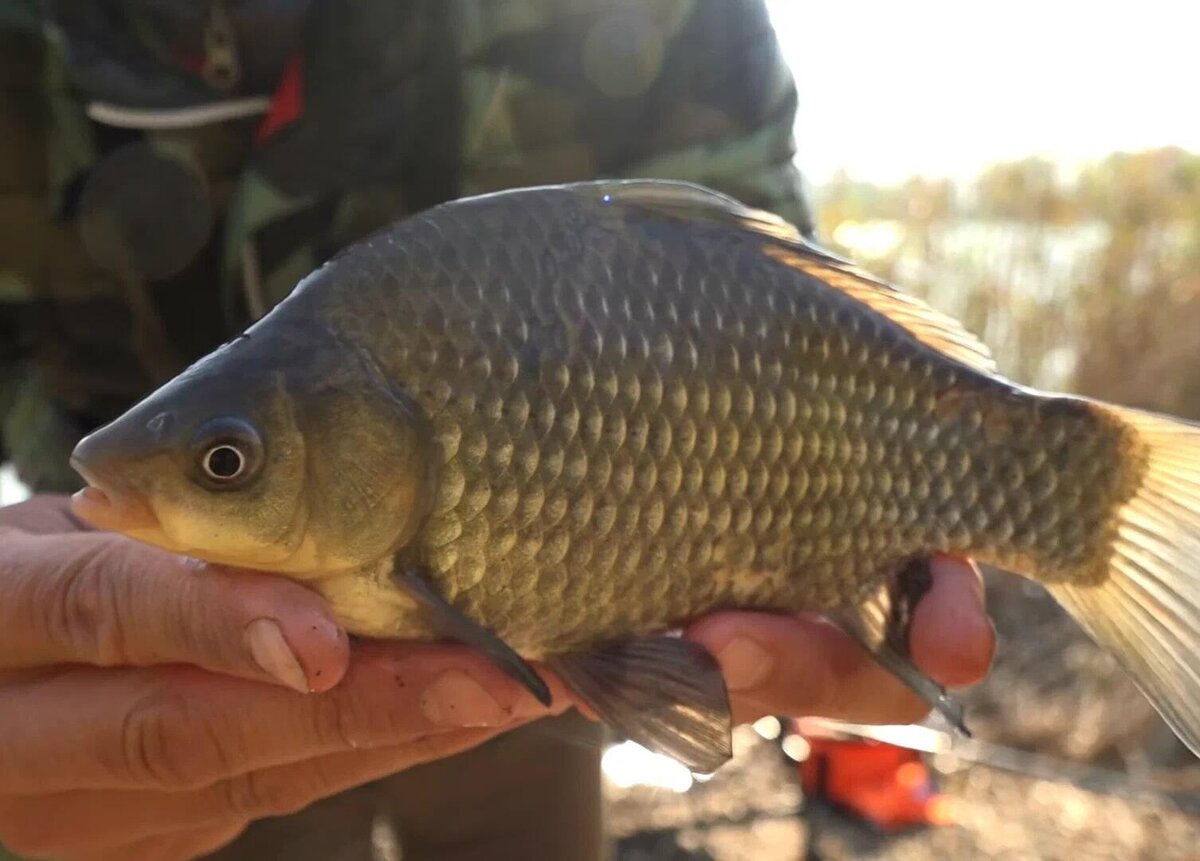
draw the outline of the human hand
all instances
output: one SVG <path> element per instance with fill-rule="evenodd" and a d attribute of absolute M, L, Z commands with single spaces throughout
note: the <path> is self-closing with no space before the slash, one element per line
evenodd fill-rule
<path fill-rule="evenodd" d="M 61 534 L 85 531 L 94 531 L 92 527 L 74 515 L 70 506 L 70 496 L 65 494 L 37 494 L 22 502 L 0 508 L 0 528 L 6 527 L 33 534 Z"/>
<path fill-rule="evenodd" d="M 22 855 L 77 861 L 190 858 L 225 844 L 254 819 L 293 812 L 322 797 L 470 747 L 549 712 L 484 658 L 462 647 L 375 643 L 350 646 L 322 600 L 309 590 L 277 577 L 212 569 L 103 532 L 35 535 L 0 525 L 0 841 Z M 18 512 L 27 526 L 50 531 L 54 506 L 47 501 Z M 570 698 L 551 678 L 558 712 L 570 705 Z"/>
<path fill-rule="evenodd" d="M 754 612 L 730 611 L 711 614 L 690 626 L 685 635 L 707 647 L 717 658 L 725 675 L 736 722 L 745 724 L 766 715 L 819 716 L 861 723 L 904 724 L 922 720 L 931 709 L 905 685 L 873 661 L 856 642 L 828 621 L 812 615 L 793 617 Z M 983 580 L 974 564 L 943 555 L 932 560 L 932 588 L 917 605 L 910 630 L 910 650 L 914 663 L 934 680 L 949 688 L 974 684 L 986 676 L 995 648 L 995 631 L 985 611 Z"/>

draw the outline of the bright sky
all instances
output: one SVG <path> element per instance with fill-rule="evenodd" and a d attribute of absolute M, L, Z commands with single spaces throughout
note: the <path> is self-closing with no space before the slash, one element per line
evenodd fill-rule
<path fill-rule="evenodd" d="M 858 178 L 887 183 L 915 173 L 967 177 L 989 162 L 1041 153 L 1069 164 L 1119 151 L 1174 144 L 1200 152 L 1200 113 L 1197 109 L 1197 31 L 1200 7 L 1185 0 L 1141 0 L 1131 3 L 1030 0 L 984 3 L 941 0 L 767 0 L 779 37 L 797 78 L 801 102 L 798 123 L 799 165 L 812 182 L 821 182 L 841 166 Z"/>

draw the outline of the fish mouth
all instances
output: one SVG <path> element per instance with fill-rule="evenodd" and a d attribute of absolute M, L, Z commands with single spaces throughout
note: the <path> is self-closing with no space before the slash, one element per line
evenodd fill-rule
<path fill-rule="evenodd" d="M 136 531 L 154 530 L 160 528 L 160 521 L 151 508 L 137 495 L 121 487 L 110 478 L 100 475 L 77 456 L 71 456 L 70 466 L 85 479 L 89 486 L 71 496 L 71 509 L 74 514 L 97 529 L 125 533 Z"/>

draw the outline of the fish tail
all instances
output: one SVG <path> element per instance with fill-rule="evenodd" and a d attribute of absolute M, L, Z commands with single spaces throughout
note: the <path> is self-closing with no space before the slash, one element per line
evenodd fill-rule
<path fill-rule="evenodd" d="M 1101 405 L 1134 431 L 1138 459 L 1143 461 L 1139 485 L 1118 510 L 1106 578 L 1095 584 L 1058 582 L 1046 585 L 1053 595 L 1096 641 L 1111 651 L 1180 739 L 1200 757 L 1200 425 L 1120 407 Z"/>

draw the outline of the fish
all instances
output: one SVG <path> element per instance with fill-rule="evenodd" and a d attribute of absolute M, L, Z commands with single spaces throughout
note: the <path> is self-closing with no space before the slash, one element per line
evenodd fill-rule
<path fill-rule="evenodd" d="M 518 188 L 452 200 L 399 220 L 336 253 L 263 317 L 78 443 L 70 462 L 89 485 L 72 499 L 75 514 L 94 525 L 173 552 L 294 579 L 321 594 L 351 635 L 376 639 L 461 642 L 479 650 L 546 703 L 545 672 L 553 672 L 615 732 L 705 773 L 730 759 L 732 722 L 728 691 L 713 656 L 678 633 L 689 620 L 726 608 L 824 614 L 952 723 L 964 729 L 961 706 L 910 660 L 906 623 L 928 582 L 928 561 L 939 552 L 967 557 L 1039 582 L 1120 663 L 1187 747 L 1200 756 L 1200 428 L 1179 418 L 1020 385 L 1001 376 L 987 347 L 957 320 L 824 248 L 779 217 L 699 184 L 657 179 L 620 179 Z"/>

